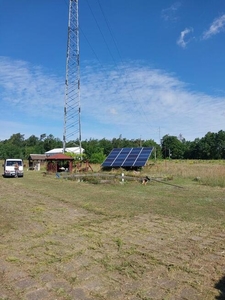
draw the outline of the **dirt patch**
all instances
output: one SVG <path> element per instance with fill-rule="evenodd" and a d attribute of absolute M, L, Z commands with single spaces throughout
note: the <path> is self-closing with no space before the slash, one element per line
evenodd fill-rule
<path fill-rule="evenodd" d="M 0 230 L 0 299 L 21 300 L 40 300 L 65 299 L 88 300 L 99 299 L 112 300 L 186 299 L 223 299 L 223 290 L 219 287 L 225 271 L 225 232 L 207 224 L 183 221 L 165 216 L 157 215 L 150 212 L 130 217 L 108 216 L 83 209 L 70 202 L 62 201 L 49 193 L 40 193 L 36 190 L 27 189 L 23 179 L 1 179 L 0 190 L 1 197 L 0 204 L 1 213 Z"/>

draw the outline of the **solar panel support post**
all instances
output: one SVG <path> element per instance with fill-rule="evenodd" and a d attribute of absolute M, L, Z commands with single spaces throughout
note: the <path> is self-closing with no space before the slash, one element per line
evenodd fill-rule
<path fill-rule="evenodd" d="M 122 183 L 124 183 L 124 173 L 122 173 Z"/>

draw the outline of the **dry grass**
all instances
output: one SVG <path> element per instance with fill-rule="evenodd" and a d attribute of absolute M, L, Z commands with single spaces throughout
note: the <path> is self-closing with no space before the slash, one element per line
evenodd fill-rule
<path fill-rule="evenodd" d="M 136 180 L 125 180 L 124 184 L 120 179 L 110 179 L 111 184 L 95 184 L 101 182 L 95 178 L 89 180 L 81 181 L 78 178 L 73 181 L 60 178 L 56 179 L 54 174 L 43 177 L 41 173 L 30 171 L 25 175 L 26 188 L 30 190 L 37 189 L 40 194 L 52 197 L 64 202 L 72 204 L 94 213 L 109 216 L 131 216 L 148 212 L 150 207 L 152 213 L 178 218 L 182 220 L 203 221 L 207 218 L 213 222 L 218 220 L 222 226 L 225 224 L 223 218 L 217 218 L 225 210 L 224 193 L 224 189 L 216 185 L 212 188 L 212 181 L 214 182 L 222 176 L 223 181 L 225 176 L 220 175 L 219 171 L 225 175 L 224 164 L 216 162 L 211 163 L 203 162 L 181 161 L 173 161 L 171 160 L 149 165 L 140 172 L 126 171 L 122 169 L 116 170 L 112 170 L 110 174 L 119 175 L 123 174 L 133 176 Z M 141 185 L 141 178 L 147 175 L 151 177 L 160 179 L 158 182 L 152 181 L 145 186 Z M 94 172 L 100 171 L 100 165 L 92 165 Z M 74 189 L 77 193 L 74 199 Z M 207 178 L 209 181 L 207 186 L 206 182 Z M 107 178 L 102 175 L 102 178 Z"/>
<path fill-rule="evenodd" d="M 140 172 L 127 172 L 122 169 L 114 170 L 111 171 L 111 174 L 119 174 L 124 173 L 128 175 L 137 176 L 143 176 L 147 175 L 151 177 L 173 179 L 184 180 L 186 179 L 198 181 L 198 182 L 206 185 L 213 186 L 225 187 L 225 161 L 223 160 L 206 161 L 200 160 L 170 160 L 156 161 L 150 160 L 146 167 Z M 98 172 L 102 170 L 100 165 L 93 165 L 94 172 Z"/>
<path fill-rule="evenodd" d="M 178 179 L 187 179 L 196 180 L 203 184 L 211 186 L 216 186 L 225 187 L 225 161 L 200 161 L 190 160 L 186 161 L 180 160 L 167 160 L 165 161 L 158 161 L 154 164 L 149 164 L 147 168 L 143 171 L 154 176 L 160 176 L 164 177 L 165 176 L 172 177 Z"/>
<path fill-rule="evenodd" d="M 152 165 L 139 172 L 112 171 L 113 174 L 125 173 L 139 178 L 146 175 L 157 178 L 163 178 L 163 182 L 150 181 L 147 185 L 141 185 L 140 180 L 123 182 L 119 179 L 111 184 L 92 184 L 84 181 L 56 178 L 55 174 L 43 176 L 42 172 L 26 171 L 24 178 L 10 179 L 0 179 L 0 228 L 1 232 L 0 257 L 0 298 L 14 300 L 37 299 L 36 291 L 42 291 L 47 296 L 43 299 L 69 300 L 74 299 L 124 300 L 171 299 L 204 299 L 208 300 L 215 299 L 222 300 L 224 295 L 219 283 L 223 280 L 225 259 L 224 253 L 225 221 L 225 189 L 217 186 L 213 187 L 201 183 L 211 171 L 210 177 L 216 176 L 216 169 L 222 170 L 219 163 L 168 161 Z M 100 166 L 92 166 L 97 173 Z M 200 181 L 193 180 L 198 177 L 202 177 Z"/>

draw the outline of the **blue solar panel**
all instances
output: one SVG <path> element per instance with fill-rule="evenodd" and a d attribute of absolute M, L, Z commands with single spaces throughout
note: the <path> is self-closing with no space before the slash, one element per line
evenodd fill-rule
<path fill-rule="evenodd" d="M 151 154 L 153 150 L 153 147 L 139 147 L 137 148 L 114 148 L 110 153 L 102 165 L 104 167 L 144 167 Z"/>

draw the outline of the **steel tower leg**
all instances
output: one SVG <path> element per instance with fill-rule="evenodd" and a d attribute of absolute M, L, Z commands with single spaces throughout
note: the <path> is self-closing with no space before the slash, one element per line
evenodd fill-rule
<path fill-rule="evenodd" d="M 68 35 L 67 42 L 66 70 L 65 88 L 64 111 L 64 122 L 63 145 L 63 152 L 65 152 L 66 144 L 69 140 L 79 140 L 80 153 L 81 155 L 81 119 L 80 96 L 80 70 L 79 47 L 79 33 L 78 10 L 78 0 L 70 0 L 69 5 Z"/>

